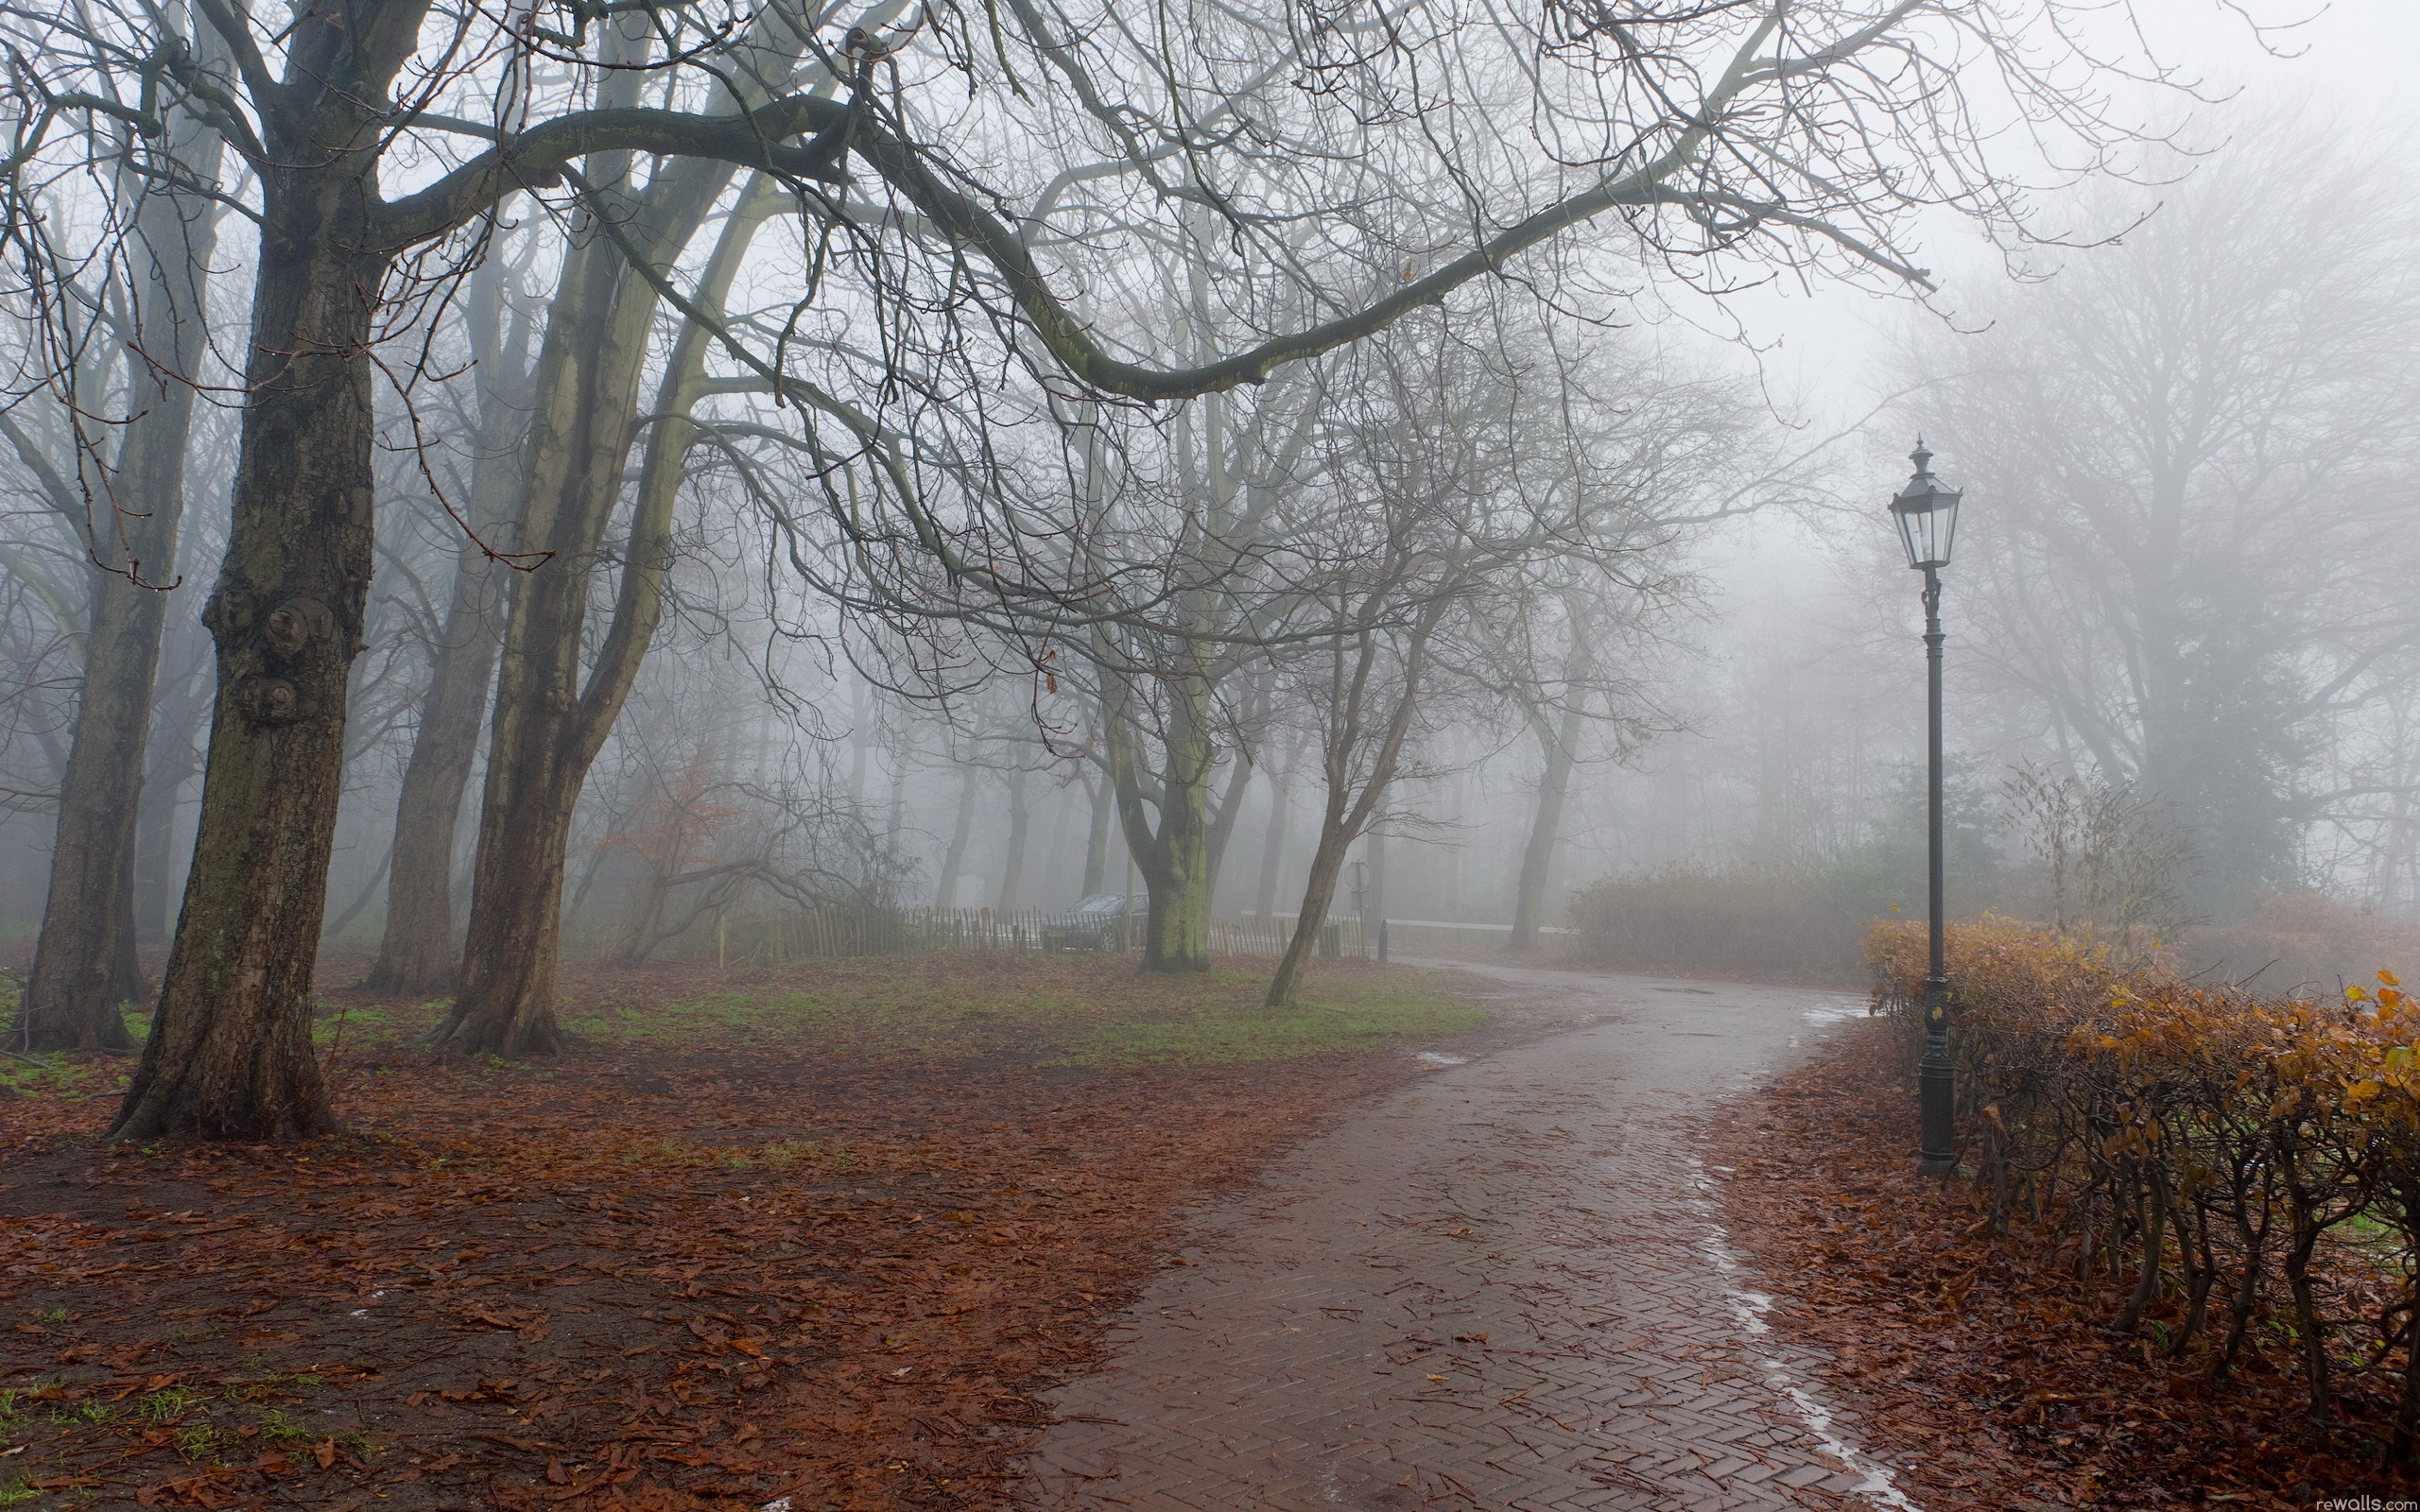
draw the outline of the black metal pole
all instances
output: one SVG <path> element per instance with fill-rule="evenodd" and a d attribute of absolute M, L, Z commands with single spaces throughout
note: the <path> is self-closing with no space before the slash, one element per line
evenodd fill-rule
<path fill-rule="evenodd" d="M 1945 950 L 1943 631 L 1940 611 L 1941 586 L 1937 567 L 1927 566 L 1924 592 L 1928 688 L 1928 968 L 1923 988 L 1923 1010 L 1927 1038 L 1919 1069 L 1922 1136 L 1920 1175 L 1946 1175 L 1954 1170 L 1954 1073 L 1948 1044 L 1949 1010 Z"/>

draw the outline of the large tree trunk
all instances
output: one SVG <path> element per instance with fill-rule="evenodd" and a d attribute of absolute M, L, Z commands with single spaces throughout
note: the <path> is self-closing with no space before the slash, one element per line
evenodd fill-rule
<path fill-rule="evenodd" d="M 314 35 L 296 43 L 287 67 L 304 109 L 266 118 L 271 154 L 285 165 L 266 175 L 245 410 L 227 556 L 203 616 L 216 644 L 218 682 L 195 856 L 151 1037 L 111 1133 L 121 1140 L 188 1136 L 255 1141 L 326 1130 L 333 1120 L 311 1040 L 312 978 L 342 774 L 348 669 L 361 644 L 373 556 L 372 364 L 364 359 L 390 252 L 364 224 L 364 207 L 376 203 L 373 152 L 354 150 L 385 89 L 339 54 L 388 22 L 368 7 L 361 37 Z"/>
<path fill-rule="evenodd" d="M 560 1048 L 554 986 L 567 838 L 587 769 L 580 693 L 580 648 L 591 581 L 636 424 L 635 404 L 652 301 L 619 298 L 628 274 L 618 251 L 599 234 L 572 251 L 563 269 L 540 361 L 537 402 L 526 453 L 520 549 L 548 552 L 548 558 L 515 581 L 497 685 L 459 994 L 440 1042 L 449 1049 L 513 1056 L 554 1054 Z"/>
<path fill-rule="evenodd" d="M 438 1041 L 449 1051 L 523 1056 L 558 1050 L 554 980 L 567 838 L 586 774 L 628 696 L 659 620 L 671 558 L 670 520 L 697 427 L 685 418 L 703 392 L 706 335 L 694 324 L 683 328 L 651 409 L 656 419 L 640 475 L 613 618 L 583 686 L 580 678 L 591 576 L 601 563 L 628 454 L 642 419 L 636 403 L 658 304 L 653 286 L 629 269 L 622 251 L 598 235 L 568 257 L 538 366 L 537 397 L 525 460 L 520 549 L 550 552 L 544 565 L 515 580 L 498 679 L 460 993 Z M 689 162 L 662 168 L 624 227 L 657 268 L 670 266 L 711 208 L 734 171 L 719 163 Z M 780 200 L 770 182 L 760 176 L 742 196 L 699 283 L 700 303 L 718 309 L 751 239 Z M 597 177 L 608 185 L 624 180 L 628 165 Z"/>
<path fill-rule="evenodd" d="M 1545 750 L 1535 814 L 1522 858 L 1508 951 L 1518 954 L 1534 951 L 1543 904 L 1573 765 L 1572 750 L 1578 738 L 1582 713 L 1576 704 L 1567 708 L 1557 726 L 1535 722 Z"/>
<path fill-rule="evenodd" d="M 455 843 L 464 793 L 475 760 L 479 730 L 501 642 L 505 571 L 474 538 L 460 541 L 453 587 L 438 646 L 434 647 L 420 722 L 399 792 L 382 950 L 366 984 L 378 990 L 426 995 L 451 994 L 458 983 L 453 878 Z M 501 529 L 510 514 L 527 395 L 517 372 L 523 353 L 505 351 L 501 267 L 492 263 L 477 278 L 469 316 L 480 366 L 481 410 L 468 513 L 474 528 L 483 535 Z"/>
<path fill-rule="evenodd" d="M 130 336 L 130 407 L 137 411 L 124 431 L 116 473 L 103 494 L 110 507 L 94 527 L 93 599 L 80 702 L 62 781 L 44 917 L 16 1032 L 17 1042 L 40 1049 L 131 1048 L 120 1005 L 149 995 L 135 960 L 135 876 L 138 825 L 156 677 L 184 501 L 184 467 L 195 391 L 186 380 L 206 344 L 206 284 L 220 211 L 213 204 L 156 184 L 146 191 L 135 214 L 135 249 L 146 283 L 130 304 L 139 322 Z M 216 137 L 207 132 L 191 150 L 205 177 L 216 177 Z"/>
<path fill-rule="evenodd" d="M 1155 790 L 1147 796 L 1144 774 L 1137 768 L 1132 733 L 1122 711 L 1114 702 L 1105 712 L 1111 773 L 1129 852 L 1144 877 L 1149 897 L 1141 971 L 1153 973 L 1207 971 L 1209 892 L 1212 861 L 1209 784 L 1216 755 L 1209 724 L 1213 690 L 1206 678 L 1180 675 L 1167 679 L 1168 711 L 1164 766 Z M 1157 807 L 1156 826 L 1145 805 Z"/>

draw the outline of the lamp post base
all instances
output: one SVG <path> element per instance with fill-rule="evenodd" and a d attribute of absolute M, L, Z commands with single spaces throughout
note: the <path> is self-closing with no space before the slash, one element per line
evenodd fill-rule
<path fill-rule="evenodd" d="M 1921 1127 L 1920 1176 L 1945 1176 L 1953 1173 L 1957 1166 L 1954 1128 L 1954 1073 L 1948 1044 L 1945 1016 L 1940 1010 L 1937 997 L 1934 1011 L 1927 1015 L 1933 1024 L 1919 1067 L 1919 1085 Z"/>

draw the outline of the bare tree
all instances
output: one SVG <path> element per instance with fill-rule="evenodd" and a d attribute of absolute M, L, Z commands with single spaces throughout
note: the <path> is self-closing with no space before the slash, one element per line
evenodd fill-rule
<path fill-rule="evenodd" d="M 463 311 L 475 410 L 455 431 L 468 456 L 468 476 L 450 469 L 445 487 L 467 503 L 468 524 L 458 534 L 450 591 L 441 621 L 431 638 L 428 670 L 413 744 L 397 799 L 386 922 L 379 954 L 366 984 L 383 991 L 450 995 L 458 982 L 453 877 L 456 835 L 500 646 L 507 568 L 491 555 L 490 541 L 506 544 L 515 523 L 519 455 L 530 404 L 528 347 L 536 314 L 525 290 L 512 287 L 523 269 L 504 259 L 491 259 L 474 274 Z"/>
<path fill-rule="evenodd" d="M 2124 958 L 2144 960 L 2152 948 L 2198 919 L 2186 910 L 2180 889 L 2191 852 L 2167 804 L 2118 785 L 2025 765 L 2014 769 L 2003 784 L 2004 800 L 2049 870 L 2053 927 L 2059 934 L 2109 944 Z"/>
<path fill-rule="evenodd" d="M 2226 910 L 2258 889 L 2295 881 L 2303 828 L 2339 800 L 2306 782 L 2325 724 L 2374 708 L 2420 669 L 2420 617 L 2399 587 L 2420 565 L 2420 529 L 2398 478 L 2420 457 L 2420 375 L 2410 335 L 2420 320 L 2420 283 L 2404 253 L 2413 229 L 2406 195 L 2382 200 L 2396 208 L 2322 238 L 2279 236 L 2278 225 L 2325 221 L 2346 194 L 2374 198 L 2404 170 L 2312 120 L 2271 119 L 2196 170 L 2122 246 L 2077 258 L 2050 278 L 1986 302 L 1996 321 L 1983 335 L 1931 343 L 1925 358 L 1938 385 L 1916 406 L 1933 438 L 1955 448 L 1977 501 L 1960 555 L 1973 659 L 1989 689 L 2018 704 L 2057 765 L 2168 802 L 2200 859 L 2187 889 L 2201 907 Z"/>
<path fill-rule="evenodd" d="M 209 280 L 223 208 L 182 183 L 125 173 L 121 204 L 132 222 L 123 247 L 123 279 L 88 332 L 113 337 L 124 370 L 123 413 L 113 467 L 93 455 L 74 458 L 93 583 L 81 691 L 73 741 L 60 781 L 49 895 L 35 959 L 21 1005 L 20 1042 L 33 1048 L 131 1048 L 117 1006 L 147 993 L 135 966 L 133 904 L 138 815 L 167 594 L 175 586 L 195 387 L 208 345 Z M 168 150 L 190 163 L 198 182 L 216 180 L 221 155 L 219 133 L 192 110 L 165 114 L 161 127 L 176 138 Z M 104 126 L 131 160 L 131 125 L 112 120 Z"/>
<path fill-rule="evenodd" d="M 237 204 L 259 233 L 230 542 L 206 618 L 218 644 L 218 689 L 196 855 L 154 1030 L 115 1132 L 252 1138 L 324 1128 L 330 1117 L 308 1045 L 309 988 L 341 772 L 347 670 L 362 642 L 373 549 L 375 382 L 419 383 L 408 347 L 478 247 L 481 218 L 512 191 L 565 189 L 562 209 L 618 237 L 615 154 L 712 160 L 776 175 L 804 218 L 835 237 L 806 284 L 849 270 L 890 354 L 862 405 L 782 365 L 820 350 L 837 384 L 855 355 L 769 336 L 753 348 L 694 299 L 674 301 L 833 443 L 827 477 L 882 490 L 909 541 L 966 572 L 882 408 L 914 427 L 986 365 L 1129 399 L 1170 403 L 1265 380 L 1279 368 L 1360 339 L 1598 215 L 1616 214 L 1672 265 L 1720 278 L 1726 259 L 1777 257 L 1825 269 L 1918 277 L 1894 240 L 1915 206 L 1945 203 L 2003 226 L 2018 219 L 2015 186 L 1991 171 L 1957 82 L 1980 63 L 2039 128 L 2092 149 L 2120 133 L 2013 24 L 2063 8 L 1821 1 L 1548 10 L 1546 30 L 1440 2 L 1376 24 L 1292 28 L 1292 10 L 1207 12 L 1151 26 L 1014 3 L 994 16 L 938 10 L 913 49 L 858 29 L 835 49 L 816 37 L 827 14 L 771 10 L 747 30 L 674 5 L 570 15 L 371 0 L 271 18 L 197 0 L 228 61 L 181 43 L 151 9 L 109 4 L 14 13 L 6 23 L 21 74 L 0 186 L 0 232 L 35 283 L 47 330 L 70 321 L 61 227 L 46 207 L 85 161 L 116 151 L 88 122 L 132 126 L 136 173 Z M 1165 345 L 1111 350 L 1059 287 L 1101 287 L 1148 262 L 1147 237 L 1058 235 L 1053 220 L 1096 211 L 1069 187 L 1116 197 L 1115 220 L 1151 232 L 1205 198 L 1239 240 L 1324 215 L 1341 240 L 1363 234 L 1358 205 L 1421 194 L 1437 212 L 1414 245 L 1369 244 L 1368 257 L 1409 265 L 1393 292 L 1206 358 L 1164 362 Z M 467 1043 L 543 1048 L 544 931 L 476 948 Z M 199 173 L 162 113 L 183 109 L 218 132 L 251 182 Z M 786 91 L 800 52 L 850 80 L 838 96 Z M 1266 105 L 1225 132 L 1195 132 L 1202 97 Z M 887 200 L 863 214 L 840 190 L 846 161 L 872 170 Z M 661 105 L 612 100 L 629 64 L 662 75 Z M 644 227 L 627 249 L 632 274 L 677 294 L 673 267 L 648 260 Z M 978 160 L 1011 143 L 1052 149 L 1019 174 Z M 577 759 L 510 778 L 558 799 Z M 646 24 L 645 55 L 624 56 L 625 15 Z M 1443 111 L 1464 112 L 1477 135 L 1433 129 Z M 976 102 L 958 130 L 942 122 L 969 84 Z M 1154 80 L 1132 105 L 1109 79 Z M 1276 168 L 1254 185 L 1221 168 Z M 1520 102 L 1550 126 L 1530 134 Z"/>

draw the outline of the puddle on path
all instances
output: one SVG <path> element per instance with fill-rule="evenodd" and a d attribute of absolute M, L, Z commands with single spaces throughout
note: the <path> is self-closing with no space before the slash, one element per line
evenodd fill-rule
<path fill-rule="evenodd" d="M 1797 1418 L 1833 1458 L 1861 1478 L 1855 1493 L 1894 1512 L 1922 1512 L 1922 1508 L 1896 1486 L 1890 1469 L 1850 1443 L 1830 1411 L 1782 1360 L 1751 1343 L 1750 1349 L 1770 1386 L 1789 1400 Z M 1772 1296 L 1749 1289 L 1739 1280 L 1745 1266 L 1729 1246 L 1727 1231 L 1719 1221 L 1713 1178 L 1697 1156 L 1688 1156 L 1693 1192 L 1689 1200 L 1706 1229 L 1696 1246 L 1716 1268 L 1726 1295 L 1727 1307 L 1749 1339 L 1761 1339 L 1772 1332 L 1765 1316 L 1774 1304 Z"/>

